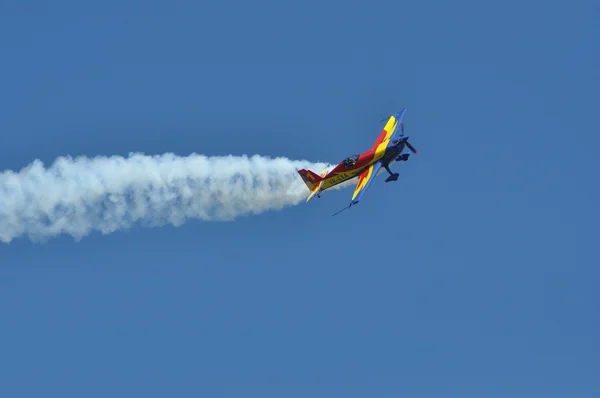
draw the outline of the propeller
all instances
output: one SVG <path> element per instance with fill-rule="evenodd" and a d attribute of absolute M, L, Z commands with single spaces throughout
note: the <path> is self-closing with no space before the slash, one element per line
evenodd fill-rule
<path fill-rule="evenodd" d="M 407 148 L 408 147 L 414 154 L 418 154 L 418 152 L 408 141 L 408 137 L 405 137 L 403 140 Z M 400 136 L 403 137 L 404 137 L 404 123 L 405 122 L 401 121 L 400 124 L 401 133 Z"/>
<path fill-rule="evenodd" d="M 417 150 L 408 142 L 408 139 L 407 141 L 406 139 L 405 144 L 414 154 L 418 154 Z"/>

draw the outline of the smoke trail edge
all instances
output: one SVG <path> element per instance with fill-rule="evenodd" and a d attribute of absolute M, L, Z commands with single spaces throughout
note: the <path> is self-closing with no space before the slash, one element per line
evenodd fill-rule
<path fill-rule="evenodd" d="M 159 155 L 146 155 L 142 153 L 130 153 L 128 157 L 116 156 L 78 157 L 60 156 L 47 169 L 40 160 L 35 160 L 17 172 L 10 170 L 0 173 L 0 241 L 8 243 L 24 235 L 36 242 L 67 233 L 78 241 L 93 231 L 107 234 L 135 226 L 155 227 L 170 224 L 178 227 L 191 218 L 209 221 L 231 221 L 241 216 L 257 214 L 299 204 L 307 198 L 308 190 L 296 172 L 300 168 L 309 168 L 318 172 L 333 165 L 327 163 L 288 159 L 284 157 L 244 156 L 221 156 L 209 157 L 193 153 L 188 156 L 180 156 L 170 153 Z M 343 188 L 356 182 L 352 180 L 336 187 Z"/>

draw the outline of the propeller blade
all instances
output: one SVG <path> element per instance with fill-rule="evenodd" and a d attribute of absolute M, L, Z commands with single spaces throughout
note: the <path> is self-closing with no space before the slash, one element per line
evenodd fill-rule
<path fill-rule="evenodd" d="M 407 141 L 405 143 L 408 148 L 415 154 L 418 154 L 417 150 Z"/>

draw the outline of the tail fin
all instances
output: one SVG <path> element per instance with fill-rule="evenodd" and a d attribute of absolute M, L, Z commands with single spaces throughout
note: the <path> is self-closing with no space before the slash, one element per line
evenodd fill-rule
<path fill-rule="evenodd" d="M 304 169 L 301 169 L 297 171 L 305 183 L 311 192 L 312 191 L 316 188 L 315 187 L 319 186 L 323 179 L 323 177 L 318 175 L 312 171 Z"/>
<path fill-rule="evenodd" d="M 307 202 L 311 200 L 314 196 L 314 195 L 318 193 L 321 186 L 324 181 L 324 178 L 327 173 L 326 169 L 319 175 L 310 170 L 302 169 L 297 171 L 301 177 L 308 188 L 311 192 L 307 199 Z"/>

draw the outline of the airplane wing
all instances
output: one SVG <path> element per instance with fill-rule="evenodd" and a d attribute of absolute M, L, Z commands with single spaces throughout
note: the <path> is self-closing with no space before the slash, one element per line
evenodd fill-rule
<path fill-rule="evenodd" d="M 354 192 L 352 198 L 351 205 L 358 203 L 372 181 L 373 181 L 382 165 L 380 161 L 373 164 L 359 175 L 358 181 Z"/>
<path fill-rule="evenodd" d="M 381 161 L 378 161 L 365 170 L 359 175 L 357 184 L 354 192 L 352 198 L 350 205 L 344 208 L 333 214 L 334 216 L 345 210 L 358 203 L 370 184 L 375 178 L 382 165 Z"/>
<path fill-rule="evenodd" d="M 406 111 L 406 107 L 401 110 L 401 111 L 394 114 L 389 118 L 387 122 L 374 144 L 372 148 L 375 149 L 381 144 L 383 144 L 390 140 L 395 139 L 399 134 L 398 125 L 401 124 Z"/>

